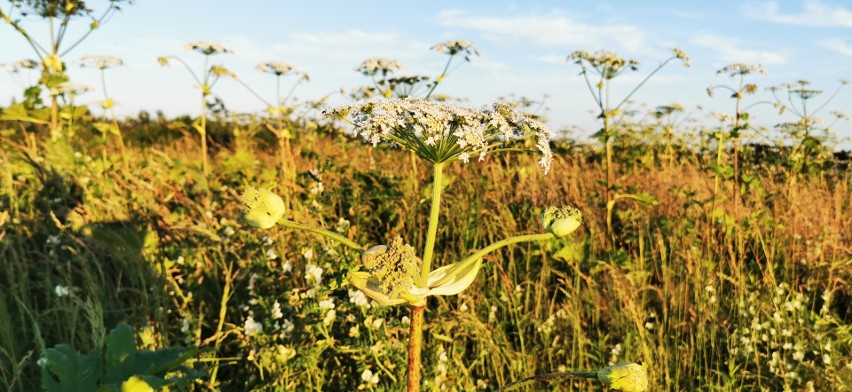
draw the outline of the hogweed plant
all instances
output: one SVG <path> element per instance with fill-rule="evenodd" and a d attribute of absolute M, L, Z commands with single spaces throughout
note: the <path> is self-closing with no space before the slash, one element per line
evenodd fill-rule
<path fill-rule="evenodd" d="M 93 90 L 91 86 L 79 83 L 63 82 L 50 90 L 51 96 L 61 97 L 63 105 L 62 109 L 59 113 L 60 125 L 66 129 L 66 137 L 73 138 L 76 132 L 75 121 L 81 117 L 87 110 L 86 106 L 76 107 L 75 102 L 77 97 Z"/>
<path fill-rule="evenodd" d="M 475 47 L 473 42 L 461 40 L 451 40 L 434 45 L 431 49 L 445 54 L 449 56 L 441 74 L 437 77 L 431 85 L 431 87 L 425 98 L 429 99 L 437 87 L 447 76 L 451 70 L 450 67 L 454 58 L 458 55 L 462 55 L 465 62 L 470 62 L 471 56 L 479 56 L 479 52 Z"/>
<path fill-rule="evenodd" d="M 167 66 L 172 59 L 177 61 L 183 65 L 189 72 L 197 84 L 196 86 L 201 92 L 201 114 L 198 119 L 193 122 L 192 126 L 199 133 L 201 138 L 202 158 L 202 170 L 205 176 L 208 174 L 207 137 L 206 127 L 208 100 L 213 87 L 220 78 L 225 76 L 235 78 L 237 77 L 221 65 L 215 65 L 209 66 L 209 59 L 211 55 L 229 53 L 231 50 L 217 43 L 202 41 L 196 41 L 185 44 L 183 49 L 196 51 L 204 56 L 203 68 L 200 76 L 183 60 L 175 56 L 163 56 L 158 58 L 158 61 L 161 66 Z"/>
<path fill-rule="evenodd" d="M 108 114 L 112 122 L 96 122 L 92 125 L 106 138 L 109 135 L 113 135 L 118 138 L 120 149 L 125 150 L 123 139 L 114 110 L 115 102 L 110 96 L 107 89 L 105 73 L 106 68 L 119 67 L 125 66 L 123 60 L 117 57 L 111 56 L 84 56 L 81 60 L 81 66 L 94 68 L 98 69 L 100 75 L 101 87 L 103 94 L 103 100 L 99 102 L 99 106 L 102 108 L 105 119 Z"/>
<path fill-rule="evenodd" d="M 472 56 L 480 54 L 471 41 L 453 40 L 432 45 L 431 49 L 448 55 L 449 57 L 440 74 L 430 81 L 430 77 L 421 75 L 407 76 L 395 76 L 398 72 L 406 68 L 396 60 L 384 58 L 369 58 L 362 62 L 355 70 L 360 73 L 371 78 L 372 87 L 362 91 L 363 98 L 370 98 L 372 91 L 378 91 L 381 96 L 388 99 L 394 97 L 399 98 L 416 97 L 422 94 L 424 99 L 429 99 L 437 87 L 455 68 L 450 68 L 455 58 L 462 55 L 465 62 L 470 62 Z"/>
<path fill-rule="evenodd" d="M 831 149 L 825 148 L 824 144 L 828 139 L 830 132 L 830 126 L 824 127 L 819 126 L 820 118 L 816 116 L 835 98 L 843 87 L 852 83 L 852 81 L 843 79 L 837 87 L 829 97 L 815 107 L 810 106 L 811 100 L 822 94 L 822 90 L 810 88 L 810 81 L 804 80 L 768 88 L 778 102 L 785 102 L 782 113 L 787 111 L 796 117 L 795 121 L 782 123 L 777 127 L 790 139 L 791 147 L 789 156 L 791 176 L 789 176 L 791 183 L 795 183 L 798 175 L 815 171 L 819 162 L 827 160 L 831 153 Z M 844 119 L 845 115 L 841 112 L 831 112 L 837 120 Z M 779 92 L 786 92 L 786 97 L 779 97 Z"/>
<path fill-rule="evenodd" d="M 718 196 L 720 177 L 730 177 L 733 181 L 734 209 L 735 213 L 739 206 L 741 173 L 739 152 L 743 132 L 747 131 L 752 128 L 749 123 L 750 116 L 748 110 L 758 105 L 765 104 L 779 106 L 778 102 L 762 101 L 747 104 L 743 101 L 746 95 L 754 95 L 758 89 L 757 84 L 747 82 L 748 75 L 759 74 L 766 75 L 766 70 L 759 64 L 732 63 L 718 70 L 717 74 L 726 75 L 736 80 L 737 84 L 733 87 L 726 85 L 714 85 L 707 88 L 708 95 L 712 97 L 716 90 L 724 90 L 731 93 L 730 97 L 735 100 L 735 110 L 732 123 L 728 132 L 721 131 L 715 135 L 717 140 L 717 160 L 713 170 L 715 174 L 714 187 L 714 203 Z M 724 147 L 727 141 L 732 142 L 732 167 L 722 164 L 724 153 Z"/>
<path fill-rule="evenodd" d="M 614 181 L 614 143 L 618 120 L 623 113 L 622 108 L 630 99 L 646 82 L 672 60 L 680 60 L 686 68 L 691 64 L 689 58 L 683 50 L 676 48 L 671 48 L 672 56 L 662 62 L 626 95 L 618 103 L 613 105 L 613 98 L 611 94 L 611 88 L 614 79 L 628 70 L 637 71 L 639 64 L 638 60 L 622 58 L 615 53 L 604 50 L 591 54 L 585 51 L 575 51 L 568 56 L 568 60 L 580 66 L 582 75 L 599 111 L 598 118 L 602 119 L 602 129 L 594 135 L 605 144 L 606 161 L 606 182 L 605 199 L 609 201 L 616 185 Z M 613 236 L 612 227 L 607 227 L 608 235 Z"/>
<path fill-rule="evenodd" d="M 37 55 L 42 69 L 42 73 L 39 83 L 49 91 L 58 89 L 59 85 L 69 80 L 65 72 L 66 68 L 62 58 L 82 42 L 107 19 L 121 9 L 121 3 L 128 0 L 109 0 L 108 5 L 98 17 L 85 1 L 77 0 L 10 0 L 12 6 L 8 13 L 0 9 L 0 18 L 8 24 L 24 38 Z M 43 44 L 38 42 L 23 25 L 16 11 L 22 18 L 32 14 L 48 21 L 49 29 L 49 42 Z M 59 138 L 60 134 L 59 96 L 50 93 L 51 104 L 50 117 L 50 131 L 52 140 Z M 72 19 L 85 18 L 90 20 L 89 27 L 82 35 L 68 45 L 63 45 L 68 42 L 67 32 Z"/>
<path fill-rule="evenodd" d="M 382 96 L 388 99 L 392 97 L 401 98 L 416 97 L 424 92 L 423 99 L 430 99 L 438 85 L 449 75 L 453 59 L 458 56 L 463 56 L 465 62 L 470 62 L 471 56 L 480 55 L 473 42 L 460 40 L 452 40 L 433 45 L 431 49 L 445 54 L 449 56 L 440 74 L 430 83 L 428 76 L 404 76 L 388 77 L 392 74 L 405 68 L 398 62 L 390 59 L 374 58 L 365 60 L 356 70 L 366 76 L 370 76 L 373 84 L 372 89 L 378 90 Z M 410 156 L 411 179 L 418 178 L 418 171 L 417 160 L 413 152 Z M 415 194 L 419 194 L 419 184 L 413 180 L 411 185 Z M 367 94 L 363 98 L 369 98 L 371 89 L 366 89 Z"/>
<path fill-rule="evenodd" d="M 568 235 L 579 228 L 582 223 L 581 212 L 572 207 L 546 208 L 542 218 L 543 233 L 513 236 L 493 243 L 475 252 L 463 260 L 436 268 L 432 265 L 439 225 L 443 170 L 446 165 L 457 162 L 467 163 L 475 157 L 483 161 L 489 153 L 518 150 L 508 146 L 507 142 L 530 135 L 536 138 L 538 151 L 541 155 L 539 162 L 545 173 L 550 170 L 552 157 L 549 145 L 551 133 L 545 125 L 537 120 L 520 116 L 506 105 L 496 104 L 488 109 L 478 110 L 442 103 L 409 98 L 358 103 L 327 110 L 330 117 L 348 122 L 355 127 L 355 134 L 374 146 L 380 143 L 390 143 L 407 150 L 433 166 L 431 207 L 424 248 L 420 254 L 400 237 L 394 238 L 389 245 L 382 244 L 366 248 L 341 235 L 325 229 L 303 225 L 283 218 L 286 206 L 281 198 L 267 189 L 249 188 L 242 197 L 245 205 L 244 221 L 251 226 L 267 230 L 277 224 L 294 229 L 308 231 L 337 241 L 360 253 L 361 264 L 348 273 L 347 282 L 383 306 L 411 305 L 407 386 L 409 391 L 420 391 L 421 378 L 424 314 L 430 296 L 458 295 L 474 281 L 486 255 L 498 249 L 516 243 L 547 240 Z"/>
<path fill-rule="evenodd" d="M 238 81 L 267 106 L 267 111 L 275 125 L 274 126 L 267 122 L 265 127 L 274 134 L 278 142 L 280 167 L 279 174 L 280 179 L 290 187 L 294 186 L 296 179 L 295 162 L 290 144 L 292 133 L 285 125 L 284 121 L 293 111 L 288 102 L 299 85 L 310 80 L 309 75 L 284 62 L 267 62 L 257 65 L 256 69 L 261 72 L 270 74 L 276 77 L 275 92 L 275 100 L 274 104 L 264 99 L 240 79 Z M 281 78 L 288 75 L 294 75 L 297 79 L 290 88 L 286 96 L 282 98 L 281 91 Z"/>

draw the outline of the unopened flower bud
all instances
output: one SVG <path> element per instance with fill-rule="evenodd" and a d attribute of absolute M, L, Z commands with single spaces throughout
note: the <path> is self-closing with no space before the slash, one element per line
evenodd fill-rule
<path fill-rule="evenodd" d="M 285 209 L 285 205 L 281 197 L 264 188 L 260 189 L 249 187 L 242 196 L 242 201 L 246 208 L 243 214 L 243 220 L 250 226 L 263 229 L 267 229 L 275 225 L 278 220 L 284 215 Z"/>
<path fill-rule="evenodd" d="M 550 207 L 542 214 L 542 224 L 543 228 L 558 237 L 563 237 L 573 232 L 579 228 L 582 223 L 582 214 L 578 209 L 568 206 L 564 206 L 560 208 Z"/>
<path fill-rule="evenodd" d="M 625 392 L 643 392 L 648 390 L 648 380 L 646 371 L 644 367 L 635 363 L 629 363 L 625 362 L 613 366 L 609 366 L 598 371 L 597 374 L 599 380 L 609 389 Z"/>

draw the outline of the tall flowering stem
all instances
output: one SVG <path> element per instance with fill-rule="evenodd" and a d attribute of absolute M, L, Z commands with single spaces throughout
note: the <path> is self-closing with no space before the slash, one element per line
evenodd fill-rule
<path fill-rule="evenodd" d="M 421 381 L 423 333 L 422 332 L 424 321 L 425 306 L 412 306 L 409 340 L 408 378 L 407 379 L 407 391 L 414 392 L 420 391 Z"/>
<path fill-rule="evenodd" d="M 598 117 L 602 119 L 602 128 L 596 135 L 605 145 L 606 161 L 606 187 L 605 192 L 606 200 L 610 201 L 616 186 L 614 179 L 615 165 L 614 158 L 614 141 L 617 131 L 613 128 L 623 113 L 621 108 L 648 80 L 670 62 L 676 59 L 680 59 L 686 68 L 690 65 L 689 59 L 685 52 L 677 48 L 671 48 L 672 56 L 662 62 L 613 107 L 611 101 L 610 88 L 614 78 L 629 70 L 634 71 L 638 70 L 639 62 L 634 59 L 625 59 L 610 51 L 602 50 L 592 54 L 582 50 L 573 52 L 568 56 L 568 60 L 580 66 L 582 75 L 592 96 L 596 103 L 600 112 Z M 608 228 L 608 235 L 612 238 L 613 232 Z M 590 78 L 597 78 L 596 83 Z"/>
<path fill-rule="evenodd" d="M 201 79 L 198 76 L 187 63 L 178 57 L 172 56 L 159 57 L 158 61 L 160 65 L 165 66 L 169 64 L 169 60 L 172 59 L 179 61 L 190 73 L 198 85 L 196 87 L 201 90 L 201 114 L 199 118 L 193 122 L 192 127 L 201 135 L 202 163 L 202 170 L 205 176 L 208 174 L 207 139 L 207 99 L 213 87 L 220 77 L 227 76 L 236 79 L 235 75 L 222 66 L 216 65 L 208 67 L 209 59 L 211 55 L 222 53 L 229 53 L 232 51 L 217 43 L 202 41 L 195 41 L 184 45 L 184 50 L 191 50 L 204 55 L 204 65 L 202 69 Z"/>
<path fill-rule="evenodd" d="M 552 156 L 549 146 L 550 131 L 539 121 L 520 116 L 505 104 L 498 104 L 489 109 L 477 110 L 423 100 L 401 99 L 350 105 L 330 110 L 327 114 L 354 124 L 358 134 L 371 143 L 390 142 L 433 164 L 433 186 L 431 210 L 422 260 L 418 259 L 415 250 L 398 236 L 390 245 L 377 245 L 367 249 L 338 234 L 282 219 L 286 208 L 283 199 L 267 189 L 248 188 L 242 198 L 245 209 L 242 219 L 248 224 L 261 229 L 268 229 L 278 224 L 315 233 L 356 249 L 361 253 L 361 263 L 347 273 L 348 282 L 381 305 L 388 306 L 407 304 L 412 305 L 407 383 L 407 391 L 421 391 L 423 332 L 428 297 L 435 295 L 456 295 L 470 286 L 476 277 L 486 254 L 507 245 L 522 242 L 540 241 L 565 236 L 577 230 L 582 225 L 582 216 L 578 210 L 568 207 L 546 209 L 542 217 L 542 228 L 547 233 L 520 235 L 493 243 L 464 260 L 432 269 L 432 264 L 439 220 L 443 167 L 448 162 L 461 161 L 467 163 L 473 154 L 483 160 L 488 153 L 511 150 L 505 144 L 515 138 L 530 136 L 536 138 L 536 147 L 542 155 L 540 163 L 545 173 L 551 168 Z"/>
<path fill-rule="evenodd" d="M 442 184 L 442 175 L 443 163 L 435 163 L 434 167 L 432 197 L 432 202 L 430 212 L 429 224 L 427 233 L 426 242 L 423 254 L 423 261 L 420 279 L 418 286 L 423 287 L 431 271 L 431 266 L 437 229 L 439 218 L 440 203 Z"/>
<path fill-rule="evenodd" d="M 8 14 L 0 8 L 0 20 L 8 24 L 24 38 L 37 55 L 43 71 L 39 82 L 49 90 L 56 91 L 61 85 L 69 80 L 62 58 L 69 52 L 75 48 L 112 15 L 120 10 L 120 3 L 129 0 L 110 0 L 109 4 L 99 17 L 81 0 L 67 0 L 59 2 L 49 1 L 12 1 L 9 10 Z M 22 16 L 37 16 L 48 21 L 49 33 L 49 41 L 42 45 L 25 29 L 16 11 Z M 50 119 L 49 125 L 52 140 L 56 140 L 60 135 L 59 95 L 50 93 L 51 102 Z M 89 19 L 88 28 L 74 41 L 65 46 L 70 20 L 78 18 Z"/>
<path fill-rule="evenodd" d="M 439 219 L 441 192 L 442 188 L 442 176 L 443 162 L 434 163 L 432 191 L 432 201 L 429 222 L 420 275 L 416 282 L 417 287 L 425 287 L 429 280 L 436 236 Z M 421 373 L 422 365 L 421 360 L 423 327 L 424 321 L 425 306 L 412 306 L 409 344 L 408 379 L 408 391 L 419 391 L 421 383 Z"/>

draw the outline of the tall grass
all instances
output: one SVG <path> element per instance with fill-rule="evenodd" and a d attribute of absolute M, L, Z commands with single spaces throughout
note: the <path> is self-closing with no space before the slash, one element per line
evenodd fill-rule
<path fill-rule="evenodd" d="M 594 369 L 626 360 L 646 363 L 654 390 L 801 390 L 840 390 L 852 380 L 852 315 L 848 282 L 852 281 L 852 183 L 848 169 L 838 165 L 788 181 L 783 154 L 771 153 L 782 163 L 768 166 L 743 145 L 739 164 L 742 175 L 756 178 L 738 200 L 714 198 L 716 145 L 690 147 L 668 144 L 615 144 L 620 162 L 613 181 L 626 189 L 640 189 L 657 199 L 655 207 L 618 200 L 609 234 L 599 184 L 606 174 L 604 150 L 560 144 L 551 173 L 544 177 L 524 155 L 489 156 L 503 163 L 446 168 L 442 218 L 447 224 L 436 235 L 435 265 L 463 259 L 457 249 L 478 249 L 511 233 L 539 232 L 542 207 L 569 202 L 585 213 L 584 226 L 574 237 L 504 249 L 487 257 L 484 269 L 473 286 L 458 297 L 437 297 L 431 309 L 447 316 L 425 326 L 423 379 L 428 390 L 489 390 L 532 374 L 573 369 Z M 0 384 L 10 391 L 39 390 L 39 360 L 46 347 L 65 342 L 83 352 L 101 346 L 106 332 L 122 320 L 136 326 L 140 340 L 153 346 L 182 345 L 217 348 L 200 356 L 192 366 L 209 369 L 194 390 L 400 390 L 405 383 L 407 308 L 364 309 L 338 278 L 357 258 L 346 249 L 306 233 L 283 230 L 262 237 L 239 224 L 238 194 L 247 183 L 273 182 L 278 175 L 278 143 L 215 132 L 231 125 L 211 123 L 211 176 L 204 177 L 194 159 L 199 142 L 188 135 L 169 142 L 126 140 L 129 154 L 121 157 L 117 149 L 80 140 L 73 147 L 30 133 L 0 139 Z M 297 175 L 288 218 L 335 230 L 362 244 L 378 244 L 397 234 L 410 239 L 415 248 L 423 247 L 430 192 L 428 173 L 398 170 L 408 155 L 392 148 L 368 148 L 326 124 L 317 132 L 294 131 L 291 142 Z M 566 390 L 597 390 L 591 383 L 567 380 L 551 383 Z M 308 275 L 310 264 L 323 269 L 321 285 Z M 723 180 L 724 194 L 732 194 L 734 184 Z M 122 126 L 157 127 L 156 121 Z M 262 332 L 249 327 L 248 317 L 262 326 Z M 60 297 L 58 286 L 71 291 Z"/>

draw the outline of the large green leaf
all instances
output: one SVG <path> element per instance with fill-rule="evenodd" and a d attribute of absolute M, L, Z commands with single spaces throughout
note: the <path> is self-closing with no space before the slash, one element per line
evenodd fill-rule
<path fill-rule="evenodd" d="M 97 351 L 86 354 L 79 354 L 68 345 L 60 344 L 53 348 L 47 349 L 45 355 L 45 363 L 42 368 L 42 387 L 49 392 L 94 392 L 98 390 L 98 380 L 101 372 L 100 357 Z"/>

